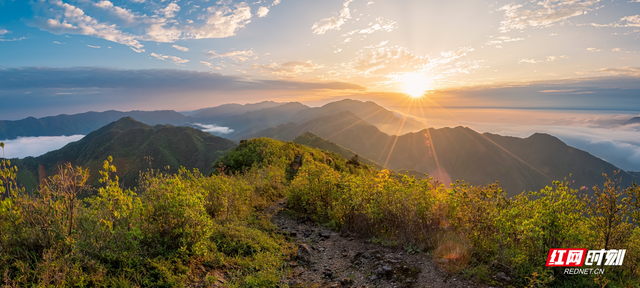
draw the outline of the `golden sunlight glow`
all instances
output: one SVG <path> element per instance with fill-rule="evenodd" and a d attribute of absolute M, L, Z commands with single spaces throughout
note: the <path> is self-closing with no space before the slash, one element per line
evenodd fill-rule
<path fill-rule="evenodd" d="M 418 98 L 423 96 L 425 92 L 429 89 L 429 81 L 424 74 L 420 73 L 411 73 L 403 76 L 401 82 L 402 80 L 404 92 L 413 98 Z"/>

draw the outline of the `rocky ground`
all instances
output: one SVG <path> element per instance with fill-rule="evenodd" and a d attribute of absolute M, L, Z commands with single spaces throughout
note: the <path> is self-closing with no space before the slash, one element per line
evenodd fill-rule
<path fill-rule="evenodd" d="M 341 235 L 311 222 L 295 219 L 285 209 L 284 199 L 267 210 L 273 216 L 273 220 L 283 234 L 288 236 L 298 247 L 298 257 L 289 263 L 293 272 L 290 278 L 286 280 L 289 287 L 490 287 L 463 279 L 458 275 L 448 273 L 439 268 L 429 256 L 422 253 L 407 254 L 401 247 L 389 247 L 368 242 L 364 239 Z"/>

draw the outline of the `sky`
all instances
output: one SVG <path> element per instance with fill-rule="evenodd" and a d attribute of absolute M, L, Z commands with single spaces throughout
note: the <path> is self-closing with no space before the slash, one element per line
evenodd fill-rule
<path fill-rule="evenodd" d="M 636 128 L 609 125 L 640 114 L 640 0 L 635 0 L 437 1 L 415 0 L 255 0 L 251 1 L 211 0 L 0 0 L 0 118 L 8 120 L 92 111 L 169 109 L 184 111 L 230 103 L 252 103 L 267 100 L 284 102 L 295 101 L 314 106 L 345 98 L 372 100 L 386 107 L 422 119 L 430 126 L 465 125 L 483 131 L 526 136 L 531 131 L 545 131 L 580 138 L 585 148 L 607 140 L 631 146 L 633 153 L 640 153 L 640 144 L 627 139 Z M 600 134 L 594 129 L 622 130 L 618 135 Z M 578 129 L 591 129 L 577 137 Z M 623 160 L 627 152 L 620 152 L 617 157 Z"/>

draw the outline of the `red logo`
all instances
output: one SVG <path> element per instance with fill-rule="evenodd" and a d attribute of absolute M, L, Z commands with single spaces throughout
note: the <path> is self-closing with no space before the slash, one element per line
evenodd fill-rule
<path fill-rule="evenodd" d="M 549 267 L 577 267 L 582 266 L 588 249 L 576 248 L 572 248 L 570 249 L 550 249 L 547 259 L 546 266 Z"/>

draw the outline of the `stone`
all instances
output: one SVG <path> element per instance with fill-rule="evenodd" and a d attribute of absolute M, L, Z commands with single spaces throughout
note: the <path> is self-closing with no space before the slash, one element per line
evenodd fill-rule
<path fill-rule="evenodd" d="M 393 269 L 389 266 L 386 265 L 382 267 L 382 269 L 384 272 L 384 274 L 389 274 L 393 272 Z"/>
<path fill-rule="evenodd" d="M 300 244 L 298 248 L 298 252 L 297 259 L 303 262 L 307 263 L 311 263 L 312 261 L 312 252 L 310 248 L 305 244 Z"/>
<path fill-rule="evenodd" d="M 340 284 L 344 286 L 351 285 L 353 282 L 353 280 L 349 278 L 343 278 L 340 280 Z"/>
<path fill-rule="evenodd" d="M 511 278 L 507 276 L 504 272 L 500 272 L 496 274 L 495 277 L 506 281 L 508 282 L 511 281 Z"/>

